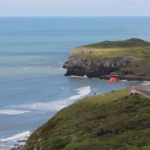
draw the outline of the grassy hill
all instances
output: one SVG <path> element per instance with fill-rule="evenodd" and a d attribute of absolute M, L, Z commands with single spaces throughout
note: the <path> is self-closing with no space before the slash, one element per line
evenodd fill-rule
<path fill-rule="evenodd" d="M 140 39 L 128 39 L 130 40 L 120 41 L 104 41 L 102 42 L 89 45 L 81 46 L 82 47 L 77 47 L 76 50 L 80 49 L 89 50 L 95 50 L 99 51 L 99 53 L 83 54 L 76 54 L 75 56 L 91 59 L 108 58 L 113 58 L 120 57 L 122 58 L 126 56 L 133 56 L 137 58 L 139 60 L 146 59 L 144 58 L 149 58 L 150 54 L 150 43 L 142 40 Z M 108 44 L 105 44 L 106 43 Z"/>
<path fill-rule="evenodd" d="M 75 52 L 76 51 L 83 49 L 86 51 L 90 51 L 89 50 L 93 51 L 97 51 L 100 53 L 94 53 L 82 54 L 78 53 L 73 56 L 77 57 L 84 58 L 95 60 L 93 59 L 113 59 L 118 58 L 122 59 L 127 56 L 131 56 L 136 57 L 138 61 L 136 62 L 132 59 L 127 59 L 121 69 L 124 70 L 128 70 L 135 73 L 132 74 L 132 75 L 129 74 L 124 76 L 131 76 L 135 77 L 143 74 L 145 76 L 149 76 L 150 74 L 150 43 L 142 40 L 140 39 L 132 38 L 134 39 L 131 39 L 123 41 L 104 41 L 102 42 L 89 45 L 86 45 L 75 48 Z"/>
<path fill-rule="evenodd" d="M 141 39 L 133 38 L 130 39 L 122 41 L 105 41 L 101 42 L 88 45 L 81 46 L 80 49 L 81 47 L 88 48 L 124 48 L 139 47 L 145 47 L 150 46 L 150 43 Z"/>
<path fill-rule="evenodd" d="M 124 89 L 125 90 L 120 90 L 113 93 L 107 93 L 102 95 L 98 95 L 87 97 L 64 109 L 59 112 L 51 119 L 45 124 L 35 131 L 30 137 L 27 142 L 26 146 L 23 150 L 32 150 L 35 148 L 38 150 L 42 149 L 43 150 L 134 150 L 146 150 L 150 149 L 150 99 L 147 98 L 141 95 L 133 96 L 127 96 L 128 90 Z"/>

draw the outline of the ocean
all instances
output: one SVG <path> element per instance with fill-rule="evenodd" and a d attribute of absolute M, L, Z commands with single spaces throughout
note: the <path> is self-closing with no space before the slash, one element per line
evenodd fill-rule
<path fill-rule="evenodd" d="M 24 18 L 18 17 L 6 17 L 0 18 L 0 121 L 0 150 L 10 150 L 14 144 L 18 144 L 18 140 L 26 140 L 32 132 L 45 123 L 57 113 L 61 109 L 70 105 L 86 96 L 95 95 L 93 93 L 100 94 L 114 90 L 123 89 L 129 86 L 133 86 L 145 84 L 149 84 L 149 82 L 139 82 L 135 81 L 129 82 L 125 80 L 117 83 L 110 84 L 108 80 L 102 80 L 95 78 L 88 79 L 86 76 L 81 77 L 71 76 L 64 76 L 66 70 L 62 68 L 63 64 L 67 60 L 72 49 L 78 46 L 95 43 L 106 40 L 110 40 L 114 41 L 119 40 L 124 40 L 132 38 L 139 38 L 150 42 L 150 17 L 22 17 Z"/>

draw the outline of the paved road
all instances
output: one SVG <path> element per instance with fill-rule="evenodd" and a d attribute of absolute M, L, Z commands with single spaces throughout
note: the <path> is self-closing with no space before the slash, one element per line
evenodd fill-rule
<path fill-rule="evenodd" d="M 137 91 L 138 91 L 143 95 L 149 98 L 150 98 L 150 86 L 139 86 L 135 87 Z"/>

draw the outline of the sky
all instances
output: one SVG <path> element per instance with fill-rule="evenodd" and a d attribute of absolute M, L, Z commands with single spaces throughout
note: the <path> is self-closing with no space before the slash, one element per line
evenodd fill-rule
<path fill-rule="evenodd" d="M 150 16 L 150 0 L 0 0 L 0 17 L 6 17 L 4 16 L 11 17 L 16 17 L 27 16 L 31 17 L 36 16 L 47 16 L 45 17 L 52 16 Z"/>

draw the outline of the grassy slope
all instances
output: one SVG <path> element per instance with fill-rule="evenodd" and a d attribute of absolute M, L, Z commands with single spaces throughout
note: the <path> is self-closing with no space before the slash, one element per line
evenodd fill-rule
<path fill-rule="evenodd" d="M 129 39 L 131 40 L 121 41 L 114 41 L 116 42 L 107 41 L 107 45 L 106 43 L 105 45 L 106 41 L 94 44 L 82 46 L 75 49 L 80 49 L 91 50 L 91 49 L 100 51 L 100 53 L 90 54 L 75 54 L 76 57 L 79 57 L 91 59 L 100 59 L 117 58 L 123 58 L 126 56 L 133 56 L 137 58 L 138 60 L 139 61 L 135 63 L 134 60 L 130 59 L 127 59 L 131 61 L 131 63 L 123 67 L 126 67 L 138 73 L 139 75 L 140 73 L 149 74 L 150 72 L 150 43 L 139 39 Z"/>
<path fill-rule="evenodd" d="M 33 150 L 36 146 L 37 150 L 41 148 L 45 150 L 59 150 L 57 149 L 66 150 L 128 150 L 132 149 L 137 150 L 146 150 L 150 149 L 150 99 L 146 98 L 142 95 L 138 96 L 127 96 L 128 90 L 123 90 L 117 91 L 114 93 L 108 93 L 104 95 L 99 95 L 87 97 L 64 109 L 59 112 L 50 120 L 45 124 L 38 129 L 32 134 L 27 142 L 26 150 Z"/>
<path fill-rule="evenodd" d="M 86 45 L 78 47 L 79 48 L 85 48 L 89 49 L 94 48 L 123 48 L 138 47 L 145 47 L 150 46 L 150 43 L 146 41 L 140 39 L 134 38 L 129 39 L 124 41 L 105 41 L 101 42 L 88 45 Z"/>

